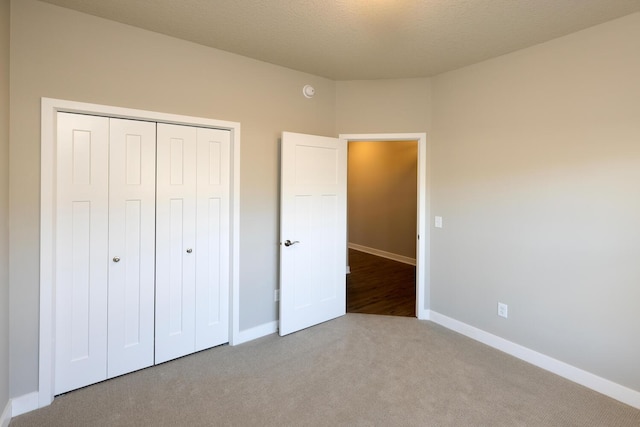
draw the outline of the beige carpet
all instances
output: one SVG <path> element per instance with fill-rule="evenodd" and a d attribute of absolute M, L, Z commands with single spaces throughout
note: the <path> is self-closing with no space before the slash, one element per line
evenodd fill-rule
<path fill-rule="evenodd" d="M 421 426 L 640 426 L 640 411 L 620 403 L 431 323 L 410 318 L 349 314 L 344 317 L 283 338 L 273 335 L 236 347 L 219 347 L 95 385 L 56 398 L 51 406 L 14 418 L 10 427 L 35 426 Z"/>

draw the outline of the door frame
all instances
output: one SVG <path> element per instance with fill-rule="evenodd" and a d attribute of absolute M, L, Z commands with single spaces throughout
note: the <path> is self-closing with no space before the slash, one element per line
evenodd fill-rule
<path fill-rule="evenodd" d="M 423 320 L 428 320 L 430 307 L 430 229 L 429 225 L 430 211 L 430 181 L 428 167 L 430 163 L 430 148 L 427 143 L 426 133 L 391 133 L 387 134 L 378 133 L 374 134 L 340 134 L 339 138 L 352 142 L 360 141 L 365 142 L 381 142 L 414 140 L 418 142 L 417 203 L 416 270 L 416 318 Z"/>
<path fill-rule="evenodd" d="M 240 123 L 164 113 L 49 98 L 41 98 L 41 191 L 40 224 L 40 271 L 39 374 L 38 407 L 43 407 L 52 403 L 54 395 L 55 339 L 55 253 L 56 241 L 55 228 L 56 194 L 57 112 L 76 113 L 127 119 L 229 130 L 231 134 L 231 157 L 230 246 L 229 344 L 234 345 L 239 336 L 239 253 L 240 183 Z"/>

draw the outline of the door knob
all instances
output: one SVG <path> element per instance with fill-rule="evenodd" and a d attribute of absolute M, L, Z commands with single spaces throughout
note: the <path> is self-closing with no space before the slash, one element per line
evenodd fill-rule
<path fill-rule="evenodd" d="M 185 251 L 190 254 L 190 252 L 191 254 L 193 250 L 190 248 L 189 248 Z"/>
<path fill-rule="evenodd" d="M 116 256 L 113 258 L 113 262 L 117 262 L 116 263 L 120 261 L 120 257 Z"/>
<path fill-rule="evenodd" d="M 285 246 L 288 247 L 301 242 L 298 241 L 293 241 L 293 242 L 289 240 L 286 240 L 284 243 Z"/>

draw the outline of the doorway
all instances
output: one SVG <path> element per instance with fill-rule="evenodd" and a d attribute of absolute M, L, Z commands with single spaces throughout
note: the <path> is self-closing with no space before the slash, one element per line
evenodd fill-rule
<path fill-rule="evenodd" d="M 416 317 L 416 281 L 415 272 L 417 241 L 418 141 L 350 141 L 348 145 L 348 179 L 347 204 L 349 261 L 350 273 L 347 277 L 347 312 L 412 317 Z"/>
<path fill-rule="evenodd" d="M 429 282 L 428 284 L 429 256 L 428 250 L 429 232 L 426 221 L 429 217 L 428 206 L 428 194 L 427 167 L 428 153 L 425 133 L 412 133 L 410 134 L 341 134 L 340 138 L 352 143 L 359 142 L 392 144 L 397 143 L 417 142 L 417 170 L 415 175 L 417 191 L 414 190 L 415 222 L 413 242 L 415 249 L 415 268 L 411 254 L 406 249 L 394 252 L 404 252 L 410 255 L 397 254 L 387 250 L 372 251 L 369 246 L 350 243 L 351 248 L 347 257 L 347 265 L 349 269 L 351 257 L 358 257 L 358 264 L 364 268 L 371 277 L 379 277 L 383 271 L 396 277 L 384 280 L 400 280 L 414 286 L 415 301 L 413 310 L 405 308 L 395 308 L 397 315 L 413 316 L 423 319 L 427 319 L 429 303 L 428 296 Z M 377 294 L 371 296 L 380 307 L 388 306 L 384 287 L 379 284 Z M 402 295 L 410 294 L 412 290 L 406 286 L 396 291 Z M 375 272 L 380 267 L 380 274 Z"/>

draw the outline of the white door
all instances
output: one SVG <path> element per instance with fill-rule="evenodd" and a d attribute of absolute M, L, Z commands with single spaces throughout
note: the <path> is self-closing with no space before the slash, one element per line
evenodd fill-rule
<path fill-rule="evenodd" d="M 161 363 L 193 352 L 195 339 L 195 265 L 196 259 L 194 252 L 196 240 L 196 170 L 195 166 L 196 152 L 196 128 L 158 123 L 157 130 L 156 247 L 156 363 Z"/>
<path fill-rule="evenodd" d="M 284 132 L 282 136 L 281 163 L 280 310 L 280 335 L 285 335 L 343 315 L 346 310 L 346 248 L 347 142 L 340 139 Z"/>
<path fill-rule="evenodd" d="M 55 341 L 55 395 L 106 379 L 107 375 L 107 340 L 108 240 L 108 192 L 109 118 L 63 113 L 57 113 L 57 163 L 56 238 Z"/>
<path fill-rule="evenodd" d="M 156 123 L 118 119 L 110 119 L 109 190 L 109 251 L 108 322 L 108 378 L 154 365 L 154 308 L 155 270 L 155 178 Z"/>
<path fill-rule="evenodd" d="M 231 136 L 230 131 L 65 113 L 59 113 L 57 121 L 56 180 L 55 376 L 54 394 L 59 394 L 129 372 L 227 342 L 229 337 Z"/>
<path fill-rule="evenodd" d="M 157 153 L 156 314 L 156 364 L 228 342 L 229 310 L 230 157 L 230 132 L 177 125 L 158 124 Z"/>
<path fill-rule="evenodd" d="M 224 130 L 197 128 L 197 158 L 196 171 L 197 175 L 196 204 L 196 296 L 195 319 L 196 325 L 195 352 L 228 342 L 229 338 L 230 245 L 230 153 L 231 140 L 229 131 Z"/>

